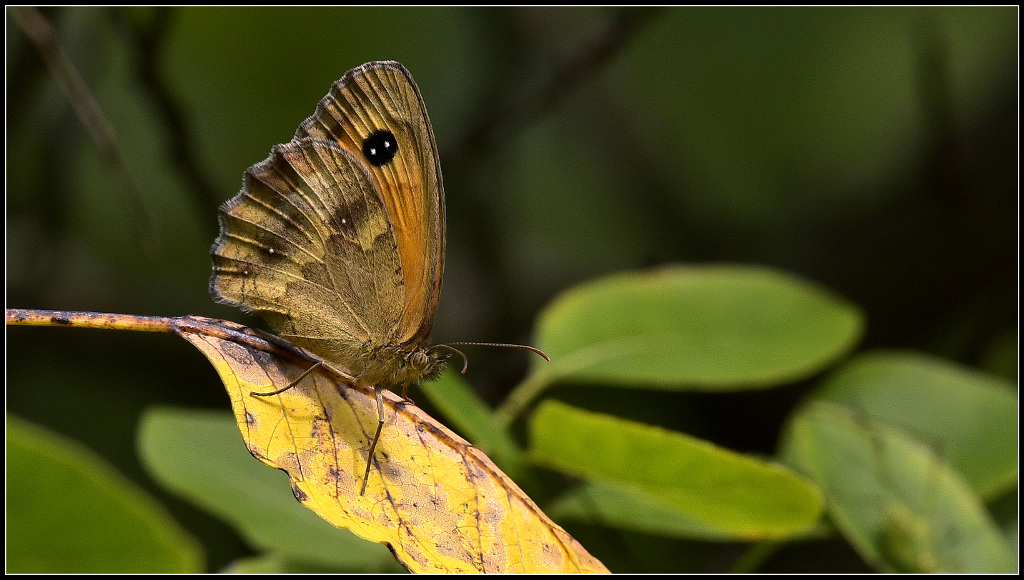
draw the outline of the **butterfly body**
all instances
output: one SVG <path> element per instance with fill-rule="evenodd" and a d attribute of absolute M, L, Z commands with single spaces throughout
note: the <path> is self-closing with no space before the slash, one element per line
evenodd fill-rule
<path fill-rule="evenodd" d="M 439 299 L 444 253 L 444 196 L 436 145 L 420 93 L 407 70 L 395 61 L 378 61 L 353 69 L 338 81 L 288 143 L 273 147 L 270 157 L 246 170 L 242 190 L 220 208 L 221 233 L 211 251 L 215 265 L 210 290 L 216 300 L 262 316 L 281 337 L 307 349 L 363 384 L 383 389 L 438 377 L 447 359 L 427 343 Z"/>

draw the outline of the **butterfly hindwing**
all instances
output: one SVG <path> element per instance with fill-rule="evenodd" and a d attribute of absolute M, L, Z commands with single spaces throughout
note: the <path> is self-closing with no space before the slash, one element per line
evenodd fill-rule
<path fill-rule="evenodd" d="M 220 300 L 262 315 L 282 337 L 358 372 L 360 347 L 365 341 L 384 342 L 394 339 L 386 334 L 401 320 L 403 297 L 400 258 L 381 198 L 362 163 L 335 144 L 305 140 L 275 147 L 269 159 L 248 169 L 241 193 L 223 206 L 221 216 L 222 233 L 213 250 L 215 269 L 210 288 Z"/>

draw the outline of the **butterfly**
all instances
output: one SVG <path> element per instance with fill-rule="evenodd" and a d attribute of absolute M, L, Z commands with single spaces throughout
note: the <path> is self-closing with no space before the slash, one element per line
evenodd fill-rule
<path fill-rule="evenodd" d="M 215 300 L 263 317 L 280 337 L 323 358 L 282 390 L 252 394 L 264 397 L 290 388 L 319 366 L 325 366 L 345 381 L 375 388 L 379 423 L 369 450 L 361 494 L 365 491 L 375 448 L 384 423 L 382 389 L 401 386 L 403 399 L 411 383 L 436 379 L 443 370 L 452 351 L 465 357 L 452 344 L 430 345 L 428 341 L 439 301 L 444 259 L 445 233 L 444 192 L 436 143 L 420 91 L 405 67 L 396 61 L 373 61 L 351 70 L 338 80 L 289 142 L 273 147 L 269 157 L 246 170 L 241 191 L 219 209 L 220 234 L 211 250 L 214 266 L 209 288 Z M 503 345 L 540 352 L 532 347 Z"/>

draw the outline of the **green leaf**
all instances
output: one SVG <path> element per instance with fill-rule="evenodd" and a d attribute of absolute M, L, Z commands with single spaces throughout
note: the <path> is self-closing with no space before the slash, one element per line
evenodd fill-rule
<path fill-rule="evenodd" d="M 826 379 L 814 397 L 861 410 L 864 414 L 899 427 L 931 446 L 956 468 L 982 497 L 990 498 L 1014 488 L 1017 481 L 1017 397 L 1013 384 L 1002 379 L 920 353 L 881 351 L 858 356 Z"/>
<path fill-rule="evenodd" d="M 494 412 L 457 373 L 449 369 L 435 382 L 420 385 L 421 390 L 435 407 L 444 415 L 450 425 L 466 437 L 477 447 L 492 458 L 511 478 L 515 479 L 523 471 L 523 451 L 510 435 L 507 429 L 495 416 Z"/>
<path fill-rule="evenodd" d="M 538 344 L 552 357 L 551 371 L 579 380 L 628 386 L 646 385 L 670 389 L 689 388 L 716 390 L 772 386 L 796 380 L 818 371 L 851 348 L 862 333 L 861 314 L 852 305 L 808 283 L 771 269 L 736 266 L 692 266 L 668 268 L 648 273 L 619 275 L 581 286 L 561 296 L 543 313 L 538 330 Z"/>
<path fill-rule="evenodd" d="M 270 551 L 259 555 L 234 561 L 220 572 L 227 574 L 329 574 L 338 572 L 337 567 L 324 564 L 311 563 L 305 560 L 297 560 L 281 554 Z"/>
<path fill-rule="evenodd" d="M 751 540 L 784 538 L 805 530 L 816 522 L 822 511 L 822 499 L 814 486 L 783 466 L 721 448 L 710 443 L 684 434 L 573 408 L 558 402 L 546 401 L 538 409 L 531 424 L 531 458 L 536 462 L 564 472 L 594 480 L 600 484 L 592 489 L 600 500 L 615 500 L 603 506 L 599 515 L 611 523 L 629 528 L 699 538 L 722 538 Z"/>
<path fill-rule="evenodd" d="M 984 348 L 978 364 L 979 368 L 988 373 L 1005 379 L 1016 385 L 1018 378 L 1019 356 L 1019 334 L 1014 331 L 1005 331 L 996 334 Z"/>
<path fill-rule="evenodd" d="M 558 298 L 545 310 L 538 325 L 537 344 L 553 359 L 537 368 L 535 373 L 511 395 L 499 413 L 504 421 L 510 421 L 542 390 L 557 380 L 625 387 L 647 387 L 676 390 L 730 391 L 742 389 L 766 388 L 798 380 L 823 370 L 855 346 L 863 333 L 863 316 L 855 306 L 814 285 L 787 274 L 766 267 L 718 266 L 675 266 L 644 273 L 619 274 L 574 288 Z"/>
<path fill-rule="evenodd" d="M 1008 545 L 976 494 L 957 472 L 937 457 L 930 448 L 897 429 L 875 421 L 850 409 L 826 402 L 814 402 L 795 414 L 784 438 L 782 455 L 819 484 L 826 496 L 829 511 L 836 526 L 866 561 L 885 571 L 920 572 L 1009 572 L 1013 568 Z"/>
<path fill-rule="evenodd" d="M 288 475 L 262 465 L 245 450 L 235 419 L 229 413 L 158 408 L 147 411 L 141 422 L 139 436 L 140 454 L 152 476 L 171 490 L 232 524 L 255 548 L 272 552 L 291 561 L 305 562 L 312 566 L 329 566 L 336 571 L 394 571 L 401 570 L 388 550 L 383 545 L 362 540 L 346 530 L 336 528 L 299 504 L 290 493 Z"/>
<path fill-rule="evenodd" d="M 90 450 L 74 441 L 12 416 L 7 415 L 7 496 L 7 573 L 186 573 L 202 571 L 203 559 L 198 543 L 172 518 L 158 502 Z"/>

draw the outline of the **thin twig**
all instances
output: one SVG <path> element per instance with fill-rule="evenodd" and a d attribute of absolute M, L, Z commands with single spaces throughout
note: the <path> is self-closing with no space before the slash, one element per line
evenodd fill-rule
<path fill-rule="evenodd" d="M 544 113 L 558 105 L 570 92 L 599 70 L 608 60 L 614 56 L 657 14 L 658 10 L 650 8 L 628 8 L 622 10 L 617 18 L 613 19 L 605 30 L 588 44 L 582 46 L 578 52 L 551 75 L 547 81 L 532 93 L 520 93 L 516 99 L 484 116 L 452 155 L 457 156 L 477 153 L 505 139 L 508 135 L 528 126 Z"/>
<path fill-rule="evenodd" d="M 203 169 L 195 147 L 198 140 L 188 121 L 182 104 L 172 96 L 173 92 L 157 65 L 162 61 L 161 52 L 175 14 L 174 7 L 156 8 L 149 25 L 145 26 L 128 16 L 123 8 L 112 8 L 110 12 L 114 22 L 122 33 L 134 59 L 134 66 L 142 87 L 153 101 L 156 113 L 162 118 L 167 136 L 167 146 L 172 160 L 184 180 L 199 213 L 206 222 L 210 231 L 216 232 L 218 209 L 220 201 L 212 180 Z"/>
<path fill-rule="evenodd" d="M 480 120 L 459 144 L 442 154 L 447 175 L 461 175 L 464 179 L 475 180 L 475 166 L 487 151 L 535 122 L 541 116 L 555 107 L 617 54 L 659 13 L 657 8 L 627 8 L 621 10 L 606 27 L 589 42 L 585 43 L 535 90 L 525 91 L 512 89 L 507 92 L 516 96 L 506 104 L 480 116 Z M 502 274 L 492 266 L 500 262 L 497 241 L 491 233 L 501 229 L 485 206 L 482 197 L 464 196 L 448 198 L 447 203 L 454 213 L 460 214 L 475 227 L 467 228 L 466 233 L 470 238 L 466 246 L 473 254 L 474 261 L 490 280 L 491 303 L 508 312 L 515 302 L 509 293 L 516 285 L 504 279 Z M 521 320 L 525 317 L 511 315 L 513 319 Z M 464 187 L 475 187 L 471 183 Z"/>
<path fill-rule="evenodd" d="M 119 184 L 116 188 L 132 217 L 131 222 L 137 238 L 144 247 L 151 247 L 150 223 L 142 201 L 139 188 L 129 169 L 118 143 L 116 132 L 71 60 L 58 44 L 56 32 L 43 15 L 34 7 L 10 7 L 9 11 L 27 37 L 36 48 L 53 77 L 67 97 L 71 106 L 100 152 L 102 158 L 113 170 Z"/>
<path fill-rule="evenodd" d="M 43 326 L 84 328 L 182 334 L 197 334 L 231 341 L 290 360 L 299 360 L 307 362 L 318 362 L 319 360 L 302 349 L 278 337 L 229 321 L 191 315 L 187 316 L 171 317 L 77 311 L 7 308 L 5 312 L 6 324 L 18 326 Z"/>

